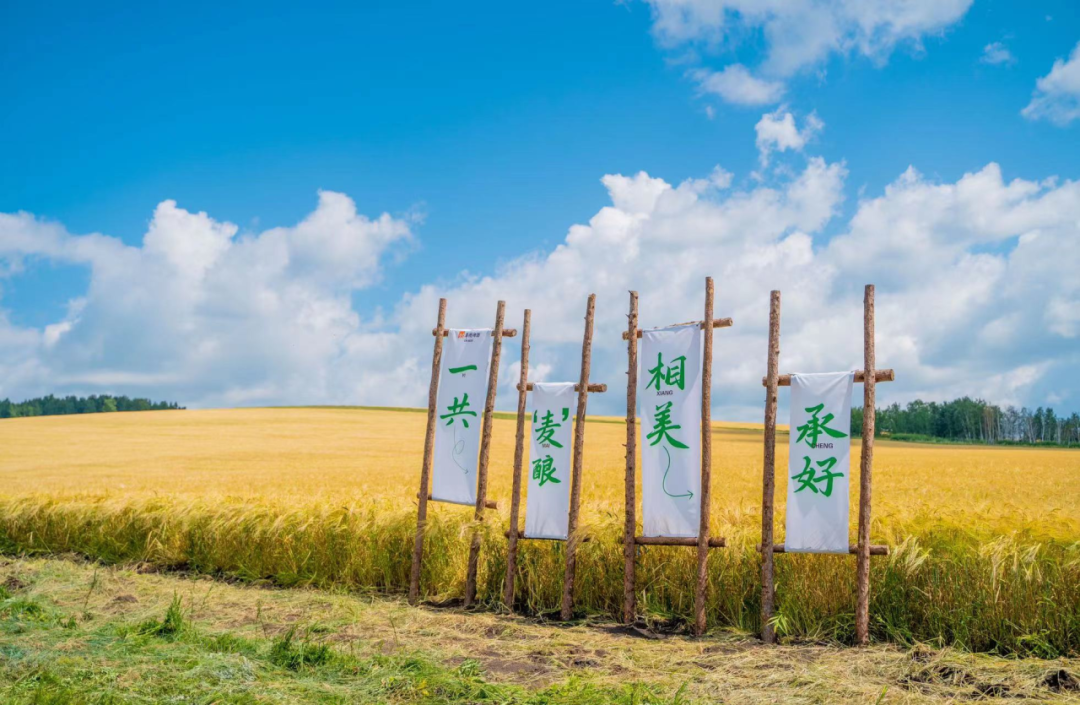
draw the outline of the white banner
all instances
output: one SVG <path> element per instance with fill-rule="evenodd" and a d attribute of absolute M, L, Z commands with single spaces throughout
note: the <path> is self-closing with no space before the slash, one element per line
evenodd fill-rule
<path fill-rule="evenodd" d="M 491 329 L 450 329 L 443 350 L 436 410 L 436 428 L 433 458 L 432 500 L 474 505 L 476 500 L 477 468 L 480 437 L 493 338 Z"/>
<path fill-rule="evenodd" d="M 792 375 L 791 388 L 790 441 L 785 543 L 787 552 L 820 553 L 849 553 L 849 497 L 851 400 L 854 372 Z"/>
<path fill-rule="evenodd" d="M 530 438 L 529 473 L 526 513 L 525 537 L 567 540 L 571 469 L 572 430 L 577 398 L 573 383 L 534 383 L 533 412 Z"/>
<path fill-rule="evenodd" d="M 702 332 L 698 324 L 642 332 L 641 378 L 638 393 L 641 406 L 643 527 L 645 536 L 696 537 L 699 531 L 700 507 L 702 368 Z"/>

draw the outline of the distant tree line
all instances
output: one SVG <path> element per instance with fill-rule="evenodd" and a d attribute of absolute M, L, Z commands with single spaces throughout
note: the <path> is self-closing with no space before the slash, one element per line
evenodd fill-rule
<path fill-rule="evenodd" d="M 173 402 L 154 402 L 144 398 L 130 398 L 126 396 L 100 396 L 78 397 L 74 396 L 58 397 L 50 395 L 43 397 L 31 399 L 18 403 L 12 402 L 8 399 L 0 400 L 0 418 L 80 414 L 125 411 L 174 410 L 184 408 Z"/>
<path fill-rule="evenodd" d="M 896 403 L 876 411 L 875 436 L 888 436 L 902 440 L 932 440 L 936 439 L 993 444 L 1050 444 L 1066 446 L 1080 445 L 1080 415 L 1075 412 L 1068 416 L 1058 416 L 1053 409 L 1040 407 L 1033 411 L 1026 407 L 1018 409 L 1012 405 L 1005 408 L 980 400 L 965 397 L 948 402 L 939 403 L 917 400 L 910 402 L 905 408 Z M 852 436 L 862 433 L 863 408 L 852 408 Z"/>

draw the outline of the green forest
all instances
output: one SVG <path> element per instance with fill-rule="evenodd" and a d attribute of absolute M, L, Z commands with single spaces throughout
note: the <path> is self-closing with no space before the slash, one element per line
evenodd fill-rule
<path fill-rule="evenodd" d="M 130 398 L 126 396 L 94 395 L 83 397 L 70 396 L 62 397 L 50 395 L 17 403 L 5 399 L 0 402 L 0 418 L 63 415 L 111 412 L 160 410 L 172 410 L 184 408 L 173 402 L 154 402 L 144 398 Z"/>
<path fill-rule="evenodd" d="M 876 411 L 875 436 L 892 438 L 896 440 L 969 442 L 970 443 L 1080 446 L 1080 415 L 1074 412 L 1069 416 L 1058 416 L 1053 409 L 1040 407 L 1033 411 L 1025 407 L 1018 409 L 1012 405 L 1004 408 L 984 401 L 965 397 L 948 402 L 925 402 L 917 399 L 903 407 L 895 403 Z M 864 413 L 862 408 L 852 408 L 852 437 L 861 434 Z"/>

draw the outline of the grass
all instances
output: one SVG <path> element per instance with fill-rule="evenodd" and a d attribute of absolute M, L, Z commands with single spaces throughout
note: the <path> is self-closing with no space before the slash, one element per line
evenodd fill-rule
<path fill-rule="evenodd" d="M 113 563 L 142 563 L 287 586 L 310 586 L 401 594 L 407 585 L 425 415 L 366 409 L 255 409 L 163 412 L 5 420 L 0 426 L 0 549 L 10 553 L 77 553 Z M 922 641 L 993 653 L 1050 657 L 1080 653 L 1080 455 L 1070 450 L 926 445 L 880 441 L 875 450 L 873 542 L 892 545 L 890 557 L 872 559 L 872 638 L 908 646 Z M 709 627 L 758 631 L 761 433 L 753 424 L 718 424 L 714 429 L 713 534 L 727 536 L 730 548 L 710 553 Z M 582 522 L 594 541 L 581 545 L 576 599 L 581 616 L 613 617 L 621 607 L 622 425 L 613 418 L 588 423 Z M 850 643 L 854 628 L 854 558 L 784 554 L 777 557 L 778 632 L 785 637 Z M 639 554 L 639 603 L 649 618 L 678 625 L 692 613 L 693 551 L 650 547 Z M 435 504 L 427 541 L 423 585 L 426 596 L 437 602 L 462 594 L 472 510 Z M 480 599 L 497 608 L 503 574 L 514 422 L 498 418 L 493 435 L 490 495 L 501 503 L 480 528 L 484 538 Z M 518 610 L 539 616 L 558 608 L 563 547 L 553 542 L 525 542 L 520 559 Z M 778 476 L 777 531 L 782 541 L 786 476 Z M 786 441 L 778 446 L 778 467 L 786 468 Z"/>
<path fill-rule="evenodd" d="M 972 654 L 920 644 L 903 649 L 888 644 L 855 650 L 815 642 L 769 647 L 748 636 L 723 631 L 704 639 L 654 634 L 648 639 L 601 619 L 569 627 L 488 612 L 466 614 L 456 609 L 410 608 L 400 599 L 304 589 L 262 589 L 242 583 L 226 584 L 197 575 L 157 574 L 66 560 L 20 559 L 0 562 L 0 584 L 11 586 L 0 603 L 0 701 L 7 703 L 477 703 L 536 704 L 772 702 L 941 703 L 1006 695 L 1015 702 L 1080 699 L 1080 659 L 1011 659 Z M 177 626 L 167 634 L 143 628 L 148 624 Z"/>

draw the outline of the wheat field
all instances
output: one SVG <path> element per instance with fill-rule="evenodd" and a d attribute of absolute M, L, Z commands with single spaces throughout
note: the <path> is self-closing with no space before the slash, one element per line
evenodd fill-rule
<path fill-rule="evenodd" d="M 419 411 L 346 408 L 285 408 L 128 413 L 4 420 L 0 425 L 0 544 L 4 552 L 77 553 L 110 562 L 137 562 L 281 584 L 401 592 L 407 581 L 426 416 Z M 891 556 L 872 559 L 872 638 L 899 642 L 932 641 L 977 650 L 1050 656 L 1080 652 L 1080 453 L 1071 450 L 909 444 L 877 441 L 875 453 L 872 541 L 891 545 Z M 729 548 L 710 552 L 709 626 L 754 631 L 759 628 L 758 542 L 760 538 L 762 434 L 759 425 L 718 423 L 714 425 L 712 531 L 729 541 Z M 593 537 L 579 552 L 576 604 L 583 615 L 616 615 L 622 603 L 621 530 L 625 427 L 620 419 L 591 418 L 586 429 L 582 530 Z M 854 556 L 777 556 L 777 633 L 787 637 L 852 641 L 854 624 Z M 428 599 L 445 600 L 461 596 L 472 521 L 472 509 L 435 503 L 432 508 L 422 586 Z M 485 537 L 479 597 L 492 608 L 500 600 L 512 469 L 514 420 L 502 414 L 494 424 L 489 493 L 501 506 L 478 528 Z M 639 605 L 649 618 L 677 622 L 692 614 L 693 550 L 652 547 L 641 551 L 638 582 Z M 551 542 L 524 542 L 520 562 L 518 610 L 541 615 L 557 608 L 561 589 L 561 545 Z M 783 538 L 787 435 L 778 437 L 777 541 Z"/>

